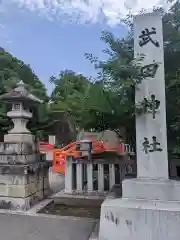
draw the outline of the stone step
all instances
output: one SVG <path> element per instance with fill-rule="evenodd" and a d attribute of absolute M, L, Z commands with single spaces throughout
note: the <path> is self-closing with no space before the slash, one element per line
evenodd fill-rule
<path fill-rule="evenodd" d="M 101 207 L 101 205 L 103 201 L 103 199 L 98 199 L 78 198 L 78 195 L 77 197 L 69 198 L 64 197 L 54 198 L 54 204 L 58 205 L 59 204 L 65 204 L 67 206 L 80 206 L 84 207 L 88 206 L 95 207 Z"/>

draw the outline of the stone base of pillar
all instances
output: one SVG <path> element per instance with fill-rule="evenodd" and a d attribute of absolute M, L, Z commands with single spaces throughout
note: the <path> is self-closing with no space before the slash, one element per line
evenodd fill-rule
<path fill-rule="evenodd" d="M 18 165 L 0 164 L 0 209 L 21 210 L 25 211 L 32 207 L 35 204 L 50 194 L 50 189 L 49 185 L 48 172 L 49 166 L 47 162 L 40 162 L 31 164 L 23 165 Z"/>
<path fill-rule="evenodd" d="M 123 196 L 124 198 L 139 199 L 153 200 L 170 201 L 180 201 L 180 181 L 173 180 L 153 179 L 149 179 L 137 178 L 135 179 L 126 179 L 122 182 Z"/>
<path fill-rule="evenodd" d="M 140 179 L 127 179 L 123 181 L 122 192 L 124 198 L 118 199 L 108 199 L 104 201 L 101 207 L 100 229 L 99 234 L 99 240 L 137 240 L 141 239 L 162 240 L 178 240 L 180 235 L 179 220 L 180 222 L 180 182 L 173 180 L 151 179 Z"/>
<path fill-rule="evenodd" d="M 135 199 L 128 199 L 123 198 L 121 199 L 107 200 L 102 204 L 101 209 L 101 215 L 99 236 L 98 240 L 138 240 L 142 239 L 161 240 L 179 240 L 180 232 L 179 221 L 180 223 L 180 202 L 166 201 Z"/>

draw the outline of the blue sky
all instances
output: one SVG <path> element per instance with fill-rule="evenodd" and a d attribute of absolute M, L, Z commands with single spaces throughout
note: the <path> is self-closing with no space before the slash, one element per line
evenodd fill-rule
<path fill-rule="evenodd" d="M 104 5 L 100 5 L 103 1 L 91 0 L 89 4 L 83 4 L 83 0 L 75 0 L 71 2 L 64 4 L 65 0 L 0 0 L 0 45 L 20 59 L 31 66 L 40 79 L 44 82 L 50 94 L 52 87 L 48 81 L 50 75 L 57 75 L 62 69 L 67 69 L 82 73 L 87 76 L 96 76 L 94 68 L 89 61 L 84 58 L 84 53 L 88 52 L 104 60 L 106 56 L 101 52 L 105 46 L 100 39 L 102 29 L 113 32 L 117 37 L 121 37 L 125 35 L 128 30 L 124 27 L 119 25 L 120 19 L 122 19 L 129 10 L 129 6 L 133 6 L 135 13 L 144 6 L 144 0 L 129 0 L 118 2 L 121 0 L 104 0 Z M 153 1 L 155 5 L 160 2 L 159 0 L 149 0 L 149 7 L 151 7 Z M 146 7 L 148 7 L 147 0 Z"/>

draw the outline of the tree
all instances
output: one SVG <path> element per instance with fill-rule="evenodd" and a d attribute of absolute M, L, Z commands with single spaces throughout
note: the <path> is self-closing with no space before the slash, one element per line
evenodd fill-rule
<path fill-rule="evenodd" d="M 167 123 L 168 143 L 168 147 L 171 152 L 178 154 L 180 153 L 180 141 L 179 137 L 180 133 L 180 64 L 179 60 L 180 50 L 180 45 L 179 41 L 180 37 L 180 33 L 179 29 L 180 25 L 180 4 L 178 0 L 173 6 L 169 12 L 169 13 L 165 14 L 163 19 L 164 37 L 165 45 L 164 43 L 165 59 L 165 69 L 166 91 L 166 96 L 167 118 Z"/>
<path fill-rule="evenodd" d="M 74 118 L 75 119 L 77 124 L 79 124 L 81 119 L 81 114 L 83 98 L 89 83 L 88 79 L 87 79 L 82 75 L 69 70 L 64 70 L 66 71 L 61 71 L 58 77 L 52 76 L 49 81 L 55 85 L 55 87 L 51 95 L 51 98 L 50 111 L 63 111 L 71 113 L 71 114 Z"/>
<path fill-rule="evenodd" d="M 114 113 L 110 118 L 114 120 L 111 125 L 111 128 L 117 128 L 121 126 L 126 126 L 129 131 L 129 135 L 135 135 L 134 124 L 134 88 L 136 83 L 142 80 L 139 74 L 139 68 L 134 64 L 133 59 L 133 38 L 121 39 L 116 39 L 112 33 L 103 31 L 101 39 L 109 46 L 103 50 L 108 56 L 108 60 L 104 61 L 101 61 L 97 58 L 92 56 L 92 54 L 85 54 L 86 58 L 90 60 L 94 64 L 96 69 L 99 70 L 99 77 L 103 83 L 104 89 L 108 94 L 110 96 L 113 107 Z"/>
<path fill-rule="evenodd" d="M 53 76 L 49 79 L 55 86 L 53 93 L 52 91 L 51 99 L 52 103 L 50 106 L 50 110 L 62 111 L 66 111 L 70 113 L 74 118 L 78 127 L 83 128 L 88 130 L 91 128 L 102 129 L 104 125 L 102 121 L 105 113 L 111 113 L 112 109 L 111 108 L 110 100 L 108 98 L 108 93 L 105 93 L 100 82 L 93 83 L 88 79 L 83 76 L 84 75 L 74 73 L 74 72 L 69 70 L 65 70 L 60 72 L 59 76 L 57 78 Z"/>

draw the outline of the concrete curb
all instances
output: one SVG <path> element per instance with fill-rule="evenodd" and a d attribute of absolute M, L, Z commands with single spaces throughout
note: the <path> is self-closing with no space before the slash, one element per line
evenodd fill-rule
<path fill-rule="evenodd" d="M 99 236 L 99 220 L 95 225 L 91 234 L 89 238 L 89 240 L 98 240 Z"/>

